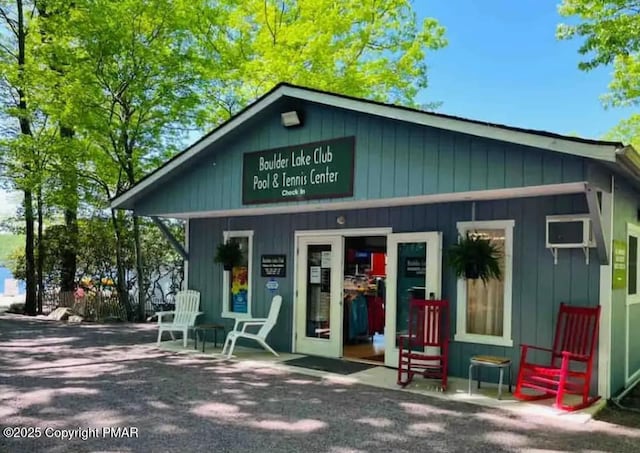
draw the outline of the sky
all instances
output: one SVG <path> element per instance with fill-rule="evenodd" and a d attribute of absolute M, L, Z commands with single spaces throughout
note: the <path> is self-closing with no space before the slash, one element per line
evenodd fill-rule
<path fill-rule="evenodd" d="M 580 40 L 560 41 L 555 38 L 556 26 L 562 22 L 574 22 L 575 19 L 561 17 L 557 11 L 558 0 L 413 0 L 419 18 L 434 17 L 446 28 L 447 47 L 427 54 L 429 69 L 429 86 L 417 99 L 418 103 L 443 102 L 438 112 L 489 122 L 591 138 L 600 138 L 621 120 L 631 115 L 631 109 L 604 108 L 600 100 L 610 81 L 611 68 L 599 68 L 586 73 L 578 69 Z M 17 197 L 7 198 L 0 190 L 0 217 L 15 212 Z"/>
<path fill-rule="evenodd" d="M 622 119 L 631 115 L 631 109 L 604 109 L 599 97 L 607 92 L 611 68 L 601 68 L 588 72 L 580 71 L 577 66 L 582 57 L 578 52 L 581 42 L 580 38 L 569 41 L 558 41 L 554 35 L 558 23 L 575 23 L 577 18 L 563 18 L 557 11 L 558 0 L 413 0 L 419 18 L 433 17 L 446 28 L 447 47 L 427 54 L 430 81 L 428 88 L 418 97 L 419 102 L 442 101 L 438 112 L 484 121 L 599 139 Z"/>
<path fill-rule="evenodd" d="M 18 204 L 20 199 L 19 195 L 16 193 L 8 193 L 0 189 L 0 220 L 9 216 L 14 215 Z"/>

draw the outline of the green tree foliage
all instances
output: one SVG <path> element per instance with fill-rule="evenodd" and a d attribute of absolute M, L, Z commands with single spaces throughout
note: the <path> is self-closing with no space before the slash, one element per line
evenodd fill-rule
<path fill-rule="evenodd" d="M 415 95 L 428 85 L 426 54 L 445 45 L 444 29 L 431 17 L 418 24 L 411 0 L 226 0 L 214 2 L 206 0 L 17 0 L 28 12 L 25 21 L 30 31 L 24 35 L 24 59 L 0 68 L 0 76 L 29 90 L 22 98 L 11 82 L 2 97 L 9 100 L 17 94 L 19 112 L 5 111 L 17 121 L 13 130 L 6 131 L 6 148 L 20 152 L 20 159 L 4 159 L 18 164 L 10 175 L 16 188 L 25 180 L 47 210 L 39 210 L 44 215 L 64 215 L 67 226 L 75 224 L 74 213 L 100 213 L 99 218 L 109 211 L 109 200 L 130 188 L 136 181 L 175 154 L 190 131 L 217 125 L 279 82 L 284 81 L 383 101 L 415 106 Z M 40 242 L 52 255 L 42 264 L 53 279 L 60 279 L 55 262 L 67 260 L 69 253 L 76 253 L 79 271 L 100 274 L 115 266 L 119 294 L 128 294 L 131 274 L 139 276 L 143 294 L 153 289 L 152 277 L 160 259 L 173 263 L 175 258 L 151 246 L 159 242 L 156 229 L 122 211 L 110 212 L 112 238 L 108 241 L 104 223 L 89 224 L 79 217 L 80 229 L 95 228 L 98 242 L 109 245 L 96 254 L 105 267 L 90 270 L 84 247 L 64 239 L 61 226 L 51 229 Z M 11 46 L 2 40 L 2 62 L 16 60 Z M 14 23 L 5 19 L 0 38 L 13 36 Z M 12 13 L 15 2 L 0 0 L 0 5 Z M 86 241 L 86 233 L 78 232 L 78 242 Z M 17 170 L 29 170 L 29 180 Z M 42 218 L 55 226 L 58 221 Z M 31 254 L 33 241 L 26 245 Z"/>
<path fill-rule="evenodd" d="M 184 272 L 182 258 L 169 243 L 157 226 L 151 222 L 146 221 L 141 224 L 142 232 L 142 248 L 145 259 L 144 277 L 146 292 L 145 300 L 157 301 L 161 300 L 166 302 L 168 295 L 161 286 L 163 280 L 170 279 L 169 292 L 174 293 L 181 289 L 184 276 Z M 179 222 L 172 222 L 167 225 L 175 237 L 184 237 L 184 225 Z"/>
<path fill-rule="evenodd" d="M 34 122 L 43 116 L 33 103 L 38 91 L 37 81 L 40 69 L 30 56 L 30 40 L 37 28 L 33 26 L 33 15 L 28 12 L 33 3 L 25 0 L 16 0 L 15 2 L 1 1 L 0 6 L 0 17 L 4 29 L 0 33 L 0 80 L 3 96 L 3 116 L 10 119 L 16 128 L 9 132 L 14 140 L 3 141 L 0 145 L 2 151 L 1 164 L 4 172 L 8 172 L 15 186 L 24 192 L 24 202 L 26 278 L 26 289 L 25 312 L 33 316 L 37 313 L 36 288 L 36 265 L 34 256 L 35 242 L 35 226 L 34 191 L 38 200 L 42 183 L 42 169 L 38 134 L 34 130 Z"/>
<path fill-rule="evenodd" d="M 558 37 L 562 39 L 584 38 L 578 52 L 586 57 L 579 65 L 580 69 L 587 71 L 600 66 L 613 66 L 612 79 L 609 85 L 609 92 L 603 98 L 605 106 L 640 106 L 640 0 L 564 0 L 559 7 L 560 14 L 564 16 L 576 16 L 580 21 L 574 25 L 561 24 L 558 28 Z M 607 134 L 607 138 L 622 141 L 626 144 L 632 144 L 636 150 L 640 150 L 640 115 L 635 114 L 623 121 Z"/>
<path fill-rule="evenodd" d="M 589 70 L 599 66 L 613 65 L 613 75 L 609 94 L 604 98 L 607 105 L 621 106 L 626 105 L 638 105 L 640 101 L 640 0 L 564 0 L 559 7 L 560 14 L 564 16 L 577 16 L 579 23 L 574 25 L 562 24 L 558 27 L 558 36 L 562 39 L 585 38 L 578 52 L 587 57 L 578 65 L 581 70 Z"/>
<path fill-rule="evenodd" d="M 79 247 L 77 251 L 79 264 L 76 282 L 86 276 L 99 279 L 103 277 L 109 277 L 114 278 L 115 261 L 113 252 L 114 240 L 109 218 L 94 217 L 90 219 L 83 219 L 79 224 Z M 43 235 L 45 250 L 44 270 L 48 287 L 59 287 L 61 282 L 61 273 L 62 273 L 60 256 L 69 241 L 65 225 L 59 224 L 48 225 Z M 11 268 L 13 273 L 19 278 L 24 278 L 24 251 L 18 250 L 11 255 L 13 262 Z"/>
<path fill-rule="evenodd" d="M 417 93 L 428 85 L 426 52 L 445 46 L 444 29 L 434 18 L 428 18 L 418 23 L 410 0 L 335 1 L 331 0 L 248 0 L 227 3 L 227 8 L 213 9 L 205 8 L 193 16 L 197 39 L 202 43 L 203 59 L 214 64 L 203 68 L 208 85 L 205 93 L 209 119 L 214 123 L 226 118 L 279 82 L 283 81 L 360 97 L 414 106 Z"/>
<path fill-rule="evenodd" d="M 607 139 L 620 141 L 628 145 L 632 145 L 636 151 L 640 151 L 640 114 L 633 114 L 632 116 L 622 121 L 606 134 Z"/>
<path fill-rule="evenodd" d="M 184 127 L 193 122 L 188 117 L 198 104 L 198 73 L 193 63 L 197 61 L 191 49 L 192 36 L 189 32 L 188 2 L 165 0 L 136 1 L 88 0 L 73 3 L 51 0 L 47 4 L 47 36 L 53 42 L 44 46 L 43 60 L 48 60 L 51 67 L 60 67 L 58 85 L 67 96 L 58 104 L 61 121 L 72 123 L 87 151 L 86 164 L 78 169 L 94 188 L 91 193 L 92 200 L 105 209 L 109 199 L 125 191 L 143 175 L 165 160 L 172 148 L 163 146 L 182 137 Z M 116 241 L 114 249 L 118 271 L 119 294 L 126 294 L 125 242 L 127 221 L 122 211 L 111 215 Z M 145 276 L 139 222 L 135 217 L 132 222 L 136 257 L 135 267 L 138 275 Z M 144 314 L 140 312 L 136 315 L 140 320 Z"/>
<path fill-rule="evenodd" d="M 115 282 L 117 277 L 114 249 L 116 245 L 110 217 L 96 215 L 89 218 L 79 219 L 78 226 L 77 271 L 75 278 L 77 282 L 88 279 L 98 286 L 106 279 Z M 141 225 L 143 239 L 142 244 L 145 261 L 145 280 L 149 282 L 147 289 L 147 300 L 156 300 L 166 298 L 167 294 L 162 293 L 161 283 L 163 279 L 170 278 L 176 279 L 172 284 L 174 291 L 182 285 L 182 258 L 174 250 L 156 226 L 151 221 L 144 221 Z M 52 224 L 46 229 L 43 236 L 45 247 L 44 269 L 47 287 L 59 288 L 63 272 L 61 256 L 69 240 L 65 224 Z M 24 250 L 19 247 L 8 253 L 6 262 L 16 278 L 25 279 L 25 259 Z M 135 253 L 133 241 L 130 235 L 125 240 L 124 254 L 125 268 L 132 269 L 135 265 Z M 127 292 L 137 284 L 136 273 L 128 273 L 126 283 Z M 175 223 L 170 226 L 176 236 L 182 235 L 183 224 Z"/>

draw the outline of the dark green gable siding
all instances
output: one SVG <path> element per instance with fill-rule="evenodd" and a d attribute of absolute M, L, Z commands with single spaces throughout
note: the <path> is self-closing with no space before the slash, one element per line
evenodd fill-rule
<path fill-rule="evenodd" d="M 571 214 L 588 212 L 584 195 L 561 196 L 519 199 L 476 203 L 476 220 L 515 219 L 513 261 L 513 311 L 512 328 L 514 344 L 512 348 L 453 342 L 451 348 L 450 373 L 456 376 L 466 376 L 470 356 L 480 353 L 510 356 L 514 361 L 514 374 L 519 360 L 519 344 L 526 343 L 547 347 L 551 346 L 556 315 L 560 302 L 593 306 L 599 302 L 599 267 L 595 249 L 590 249 L 591 257 L 590 264 L 586 265 L 582 249 L 559 251 L 558 264 L 554 266 L 551 253 L 545 246 L 545 216 L 553 214 Z M 419 206 L 248 217 L 190 220 L 190 260 L 189 287 L 201 291 L 205 316 L 208 321 L 220 321 L 222 289 L 222 267 L 213 263 L 214 247 L 222 240 L 223 230 L 254 230 L 253 278 L 253 301 L 252 316 L 266 316 L 271 296 L 265 287 L 267 279 L 259 277 L 258 265 L 261 254 L 287 254 L 287 277 L 280 280 L 280 292 L 284 300 L 279 320 L 269 340 L 277 350 L 290 351 L 293 321 L 294 231 L 299 230 L 336 229 L 336 216 L 344 214 L 346 221 L 345 228 L 392 227 L 394 233 L 420 231 L 442 231 L 445 249 L 457 239 L 456 222 L 471 220 L 471 203 L 461 202 Z M 450 300 L 452 308 L 451 321 L 452 339 L 455 332 L 456 306 L 456 280 L 444 265 L 443 270 L 443 297 Z"/>
<path fill-rule="evenodd" d="M 276 105 L 260 113 L 258 117 L 240 127 L 234 134 L 212 145 L 185 168 L 174 172 L 152 192 L 146 194 L 136 203 L 135 210 L 140 215 L 174 214 L 187 212 L 221 210 L 242 208 L 241 180 L 242 176 L 242 157 L 245 153 L 348 136 L 356 136 L 354 197 L 326 201 L 363 200 L 417 195 L 529 186 L 581 181 L 586 179 L 586 163 L 581 158 L 407 123 L 303 102 L 298 108 L 304 111 L 304 127 L 289 130 L 280 124 L 280 113 L 285 107 Z M 325 200 L 279 203 L 278 206 L 303 203 L 317 203 Z"/>
<path fill-rule="evenodd" d="M 629 307 L 629 329 L 627 329 L 627 308 L 626 303 L 627 293 L 626 289 L 614 289 L 612 293 L 612 302 L 611 323 L 612 327 L 611 338 L 612 347 L 611 362 L 611 392 L 613 396 L 625 387 L 626 359 L 627 349 L 626 338 L 629 334 L 629 370 L 631 374 L 640 369 L 640 305 L 633 305 Z M 628 186 L 624 180 L 616 182 L 614 194 L 614 222 L 613 239 L 623 241 L 628 245 L 627 230 L 627 223 L 638 225 L 638 209 L 640 209 L 640 194 Z"/>

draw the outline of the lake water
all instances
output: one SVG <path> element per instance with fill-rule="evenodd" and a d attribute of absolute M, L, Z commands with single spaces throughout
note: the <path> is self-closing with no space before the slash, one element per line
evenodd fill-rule
<path fill-rule="evenodd" d="M 0 294 L 3 294 L 4 292 L 5 279 L 9 278 L 13 278 L 11 271 L 5 267 L 0 267 Z M 18 285 L 18 291 L 20 295 L 26 292 L 25 282 L 19 280 Z"/>

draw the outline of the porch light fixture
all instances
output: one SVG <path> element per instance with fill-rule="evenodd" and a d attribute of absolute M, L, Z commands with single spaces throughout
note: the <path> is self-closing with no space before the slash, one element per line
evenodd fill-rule
<path fill-rule="evenodd" d="M 347 222 L 346 221 L 345 217 L 341 215 L 336 218 L 336 221 L 338 225 L 343 225 Z"/>
<path fill-rule="evenodd" d="M 301 124 L 301 120 L 299 115 L 297 111 L 288 111 L 290 112 L 285 112 L 281 114 L 281 118 L 282 124 L 285 127 L 290 127 L 297 126 Z"/>

